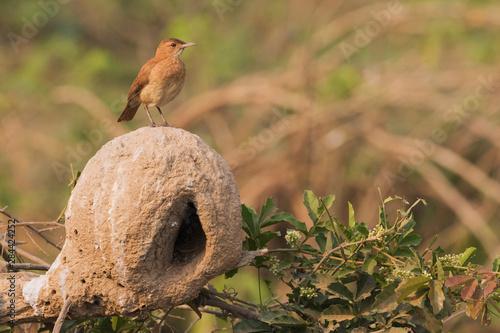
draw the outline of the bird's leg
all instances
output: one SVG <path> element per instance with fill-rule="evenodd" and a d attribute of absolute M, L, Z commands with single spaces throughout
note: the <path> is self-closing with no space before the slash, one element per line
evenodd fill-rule
<path fill-rule="evenodd" d="M 164 122 L 163 126 L 165 126 L 170 127 L 170 126 L 165 119 L 161 110 L 159 107 L 156 107 L 158 110 Z"/>
<path fill-rule="evenodd" d="M 154 122 L 151 116 L 147 106 L 148 105 L 144 104 L 144 107 L 146 111 L 151 123 L 151 127 L 155 127 L 157 126 Z"/>

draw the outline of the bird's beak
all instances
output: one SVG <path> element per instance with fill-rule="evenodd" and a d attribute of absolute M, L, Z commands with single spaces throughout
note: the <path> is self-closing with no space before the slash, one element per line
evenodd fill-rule
<path fill-rule="evenodd" d="M 181 46 L 182 49 L 188 47 L 192 46 L 196 46 L 198 44 L 190 42 L 188 43 L 186 43 L 182 45 Z"/>

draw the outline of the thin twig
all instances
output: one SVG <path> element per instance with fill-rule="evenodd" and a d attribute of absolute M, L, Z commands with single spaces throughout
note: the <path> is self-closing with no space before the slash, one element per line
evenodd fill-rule
<path fill-rule="evenodd" d="M 51 226 L 53 227 L 49 227 L 40 229 L 38 230 L 42 233 L 58 229 L 61 227 Z"/>
<path fill-rule="evenodd" d="M 279 303 L 273 304 L 267 307 L 268 309 L 272 309 L 278 307 L 284 307 L 284 306 L 289 304 L 288 300 L 287 302 L 284 302 L 282 303 L 276 300 Z"/>
<path fill-rule="evenodd" d="M 161 319 L 158 325 L 161 327 L 163 323 L 168 316 L 171 311 L 174 307 L 172 305 L 165 313 L 165 314 Z"/>
<path fill-rule="evenodd" d="M 203 307 L 202 307 L 198 309 L 200 310 L 200 312 L 208 313 L 209 314 L 213 314 L 220 317 L 226 317 L 228 316 L 224 314 L 224 312 L 211 309 Z M 193 311 L 191 310 L 193 309 L 186 305 L 180 305 L 175 307 L 177 308 L 175 309 L 188 310 Z M 171 314 L 170 317 L 172 317 Z"/>
<path fill-rule="evenodd" d="M 20 226 L 37 225 L 51 225 L 55 227 L 61 228 L 65 228 L 66 227 L 62 224 L 58 223 L 54 221 L 41 221 L 35 222 L 37 221 L 33 221 L 29 222 L 16 222 L 16 226 Z M 8 226 L 0 226 L 0 228 L 5 228 Z"/>
<path fill-rule="evenodd" d="M 46 242 L 59 250 L 62 250 L 62 247 L 58 245 L 52 241 L 47 237 L 39 230 L 35 227 L 31 225 L 28 225 L 27 227 L 35 232 L 46 241 Z"/>
<path fill-rule="evenodd" d="M 375 249 L 380 253 L 388 257 L 393 263 L 393 264 L 397 264 L 395 263 L 397 262 L 401 264 L 404 264 L 404 262 L 390 255 L 381 249 L 377 247 L 374 246 L 374 250 Z"/>
<path fill-rule="evenodd" d="M 144 318 L 141 322 L 141 323 L 133 332 L 133 333 L 137 333 L 144 325 L 144 324 L 148 318 Z"/>
<path fill-rule="evenodd" d="M 48 255 L 46 251 L 41 248 L 35 240 L 30 234 L 30 233 L 25 230 L 26 235 L 27 235 L 29 239 L 30 237 L 31 242 L 42 252 L 46 255 Z M 22 227 L 23 229 L 25 228 L 23 227 Z"/>
<path fill-rule="evenodd" d="M 56 321 L 54 328 L 53 333 L 59 333 L 61 329 L 67 314 L 71 306 L 72 302 L 70 297 L 68 297 L 64 302 L 63 306 Z"/>
<path fill-rule="evenodd" d="M 351 243 L 345 243 L 341 244 L 335 248 L 328 251 L 323 255 L 323 257 L 308 277 L 307 279 L 304 287 L 307 287 L 308 283 L 309 283 L 311 278 L 318 270 L 324 262 L 325 261 L 329 258 L 332 253 L 341 249 L 352 246 L 357 245 L 362 245 L 365 243 L 373 241 L 380 241 L 380 237 L 372 237 L 364 239 L 363 239 L 359 241 Z M 356 252 L 359 248 L 348 257 L 345 261 L 338 266 L 342 265 L 352 257 Z"/>
<path fill-rule="evenodd" d="M 16 254 L 24 257 L 33 262 L 41 265 L 50 266 L 50 264 L 39 258 L 33 255 L 28 252 L 17 247 L 14 247 Z M 0 238 L 0 245 L 5 248 L 9 248 L 8 244 L 5 240 Z"/>
<path fill-rule="evenodd" d="M 460 315 L 461 315 L 466 312 L 466 310 L 462 310 L 460 311 L 459 311 L 443 319 L 442 322 L 444 323 Z"/>
<path fill-rule="evenodd" d="M 494 300 L 490 299 L 488 301 L 500 314 L 500 308 L 496 302 Z"/>
<path fill-rule="evenodd" d="M 27 263 L 14 263 L 9 265 L 9 268 L 17 270 L 38 270 L 47 271 L 50 269 L 50 265 L 46 265 Z"/>
<path fill-rule="evenodd" d="M 341 244 L 335 248 L 328 251 L 324 253 L 323 257 L 313 270 L 308 276 L 304 284 L 304 289 L 309 285 L 311 278 L 319 269 L 324 262 L 329 258 L 330 254 L 334 252 L 340 250 L 338 249 L 349 247 L 355 245 L 359 245 L 357 249 L 348 257 L 341 263 L 332 271 L 331 275 L 333 275 L 351 258 L 360 250 L 363 244 L 368 242 L 377 240 L 380 241 L 380 237 L 372 237 L 364 239 L 359 241 L 351 243 L 345 243 Z M 300 294 L 297 300 L 297 304 L 300 304 L 301 298 Z"/>
<path fill-rule="evenodd" d="M 204 301 L 207 306 L 212 306 L 217 307 L 232 314 L 236 317 L 246 319 L 256 319 L 258 316 L 258 311 L 247 307 L 229 304 L 223 301 L 218 299 L 213 299 L 211 298 Z"/>
<path fill-rule="evenodd" d="M 353 252 L 349 257 L 336 267 L 335 268 L 330 274 L 333 275 L 348 261 L 355 255 L 356 255 L 359 250 L 360 250 L 363 245 L 364 244 L 359 244 L 358 248 L 354 251 Z"/>
<path fill-rule="evenodd" d="M 337 244 L 341 244 L 340 237 L 337 233 L 337 230 L 336 230 L 333 218 L 330 213 L 323 201 L 321 198 L 321 202 L 326 211 L 327 214 L 332 224 L 332 227 L 334 235 L 337 241 Z M 340 251 L 341 255 L 344 260 L 346 260 L 346 256 L 343 250 L 343 248 L 341 248 Z"/>
<path fill-rule="evenodd" d="M 248 265 L 252 262 L 255 257 L 264 255 L 270 251 L 266 248 L 262 249 L 261 249 L 254 251 L 243 251 L 241 258 L 238 264 L 236 264 L 235 268 L 243 267 Z"/>
<path fill-rule="evenodd" d="M 37 233 L 40 237 L 42 237 L 45 241 L 59 250 L 62 250 L 62 247 L 59 246 L 53 242 L 35 227 L 33 225 L 27 224 L 26 226 L 30 229 Z M 15 221 L 16 225 L 19 223 L 20 224 L 26 224 L 26 222 L 24 222 L 12 216 L 12 215 L 5 211 L 5 208 L 0 210 L 0 213 Z"/>
<path fill-rule="evenodd" d="M 216 296 L 233 301 L 241 303 L 247 305 L 257 308 L 259 307 L 257 304 L 238 298 L 228 293 L 220 293 L 215 291 L 209 290 L 207 291 L 212 295 Z"/>

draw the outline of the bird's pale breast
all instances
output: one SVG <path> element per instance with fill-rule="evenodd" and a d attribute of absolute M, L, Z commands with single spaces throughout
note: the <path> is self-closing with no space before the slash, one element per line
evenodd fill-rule
<path fill-rule="evenodd" d="M 153 107 L 156 106 L 161 107 L 163 106 L 175 98 L 180 92 L 184 84 L 185 72 L 184 64 L 178 59 L 174 59 L 174 61 L 165 60 L 158 63 L 152 70 L 149 77 L 149 82 L 142 90 L 140 94 L 140 98 L 143 104 L 145 104 L 149 107 Z"/>

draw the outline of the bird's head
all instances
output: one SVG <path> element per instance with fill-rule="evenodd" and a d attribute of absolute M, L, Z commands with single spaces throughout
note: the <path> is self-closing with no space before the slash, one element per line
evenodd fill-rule
<path fill-rule="evenodd" d="M 163 40 L 162 40 L 156 52 L 156 56 L 175 56 L 179 57 L 182 53 L 185 48 L 191 46 L 195 46 L 198 44 L 194 43 L 187 43 L 178 39 L 174 38 L 168 38 Z"/>

